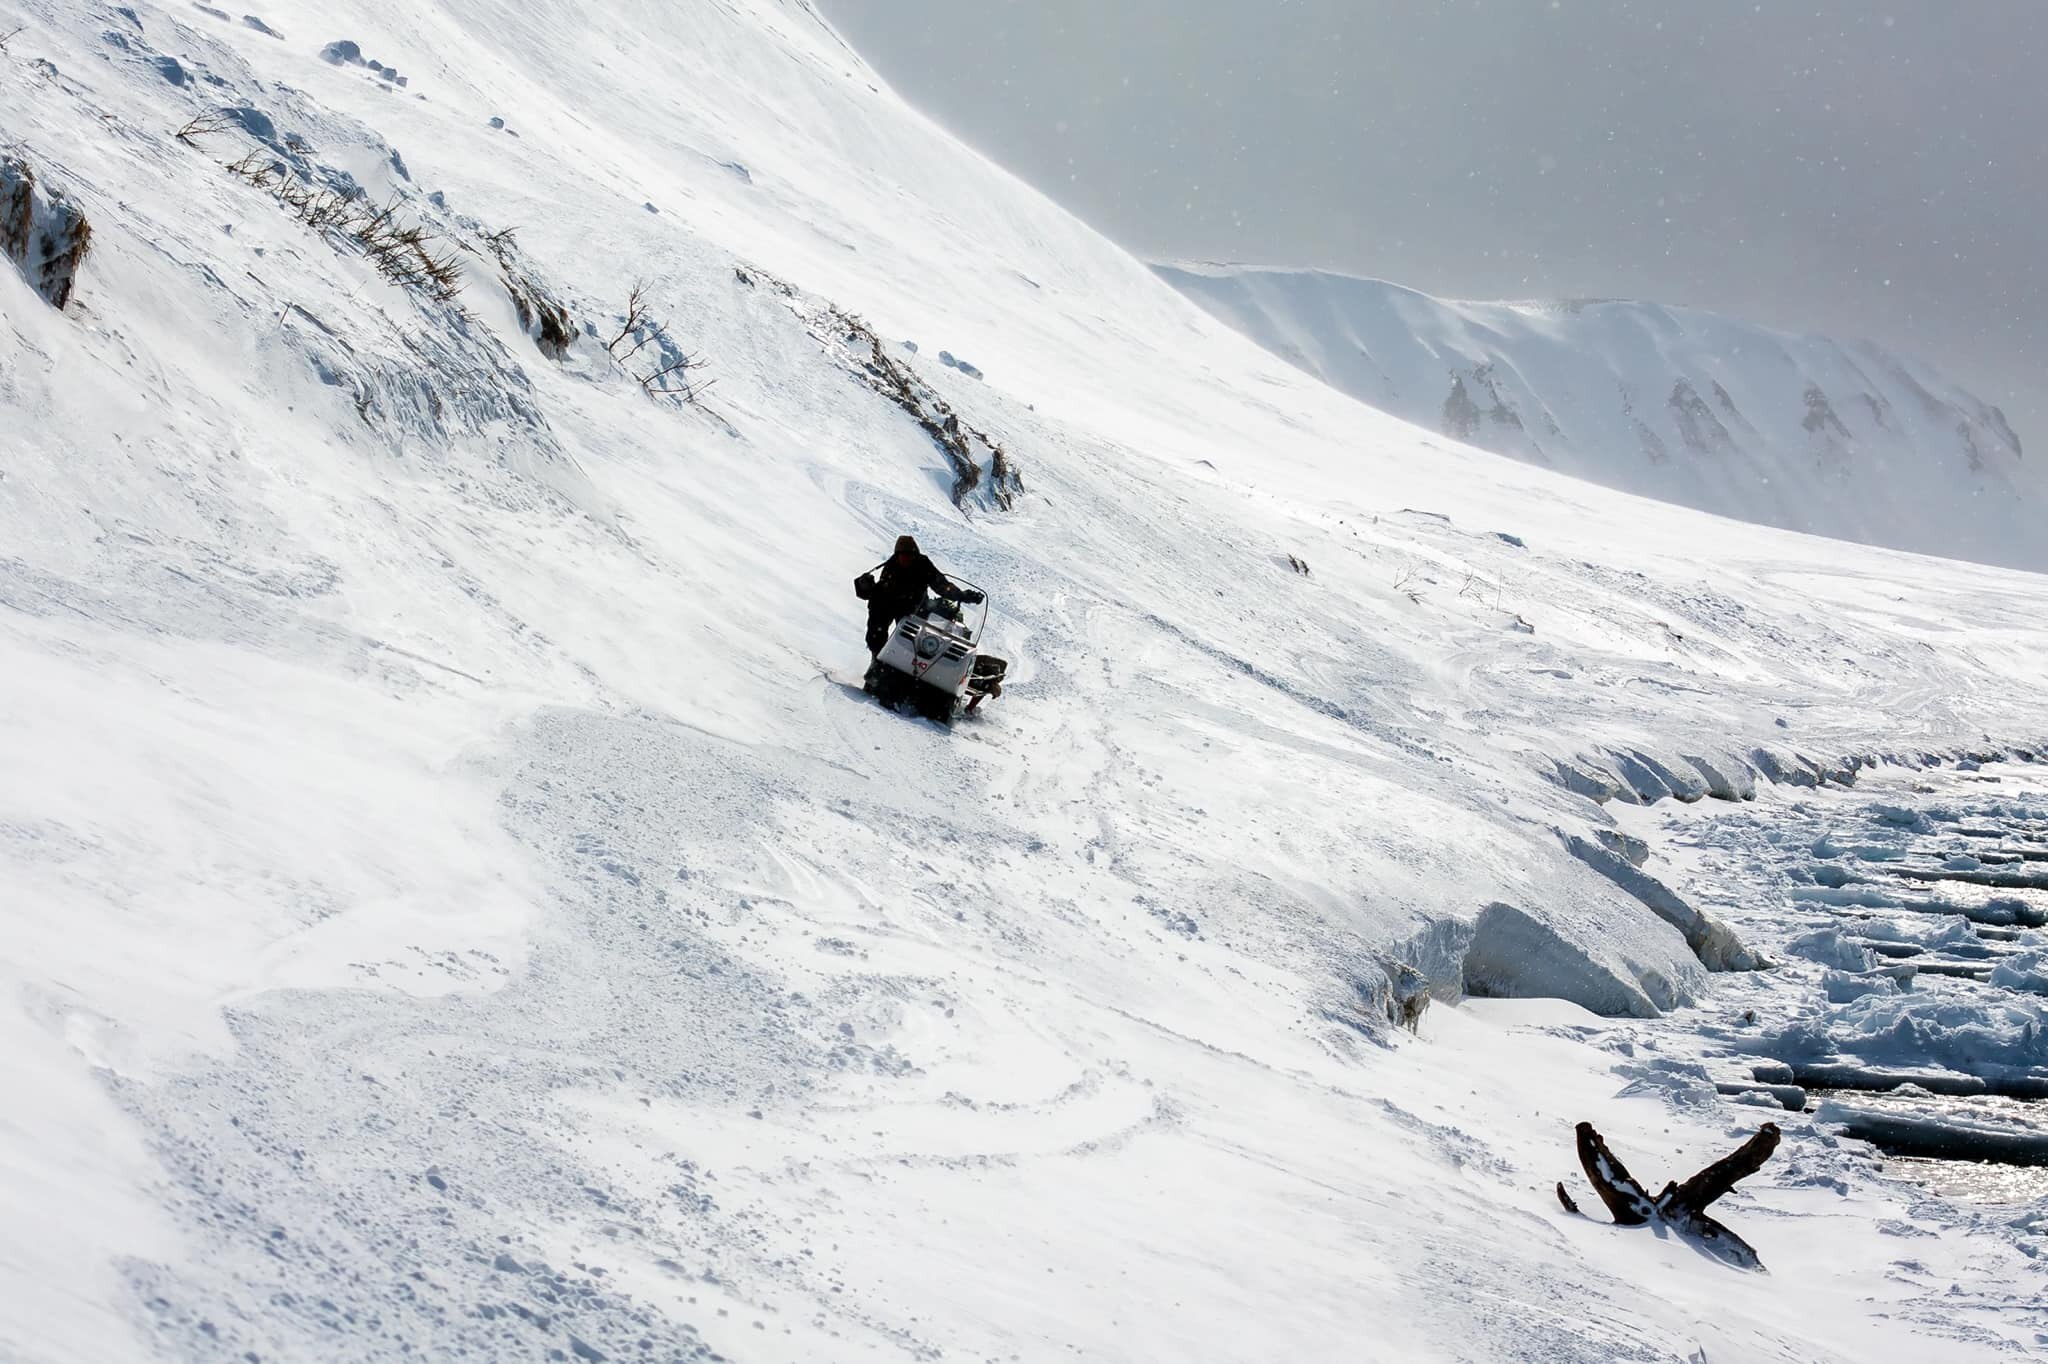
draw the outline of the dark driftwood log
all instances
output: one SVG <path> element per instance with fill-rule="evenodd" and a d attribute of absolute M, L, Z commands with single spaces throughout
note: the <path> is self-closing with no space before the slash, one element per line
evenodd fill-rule
<path fill-rule="evenodd" d="M 1618 1225 L 1631 1226 L 1660 1223 L 1681 1232 L 1724 1261 L 1742 1268 L 1762 1269 L 1759 1256 L 1745 1241 L 1705 1211 L 1744 1177 L 1757 1172 L 1777 1147 L 1781 1135 L 1777 1125 L 1767 1123 L 1739 1148 L 1681 1183 L 1668 1183 L 1654 1200 L 1629 1173 L 1589 1122 L 1576 1125 L 1578 1155 L 1588 1178 Z M 1561 1183 L 1556 1187 L 1561 1204 L 1570 1212 L 1579 1210 Z"/>
<path fill-rule="evenodd" d="M 1764 1123 L 1756 1134 L 1735 1151 L 1703 1169 L 1668 1193 L 1673 1205 L 1702 1212 L 1716 1200 L 1728 1193 L 1739 1180 L 1757 1172 L 1775 1150 L 1782 1135 L 1775 1123 Z"/>
<path fill-rule="evenodd" d="M 1613 1154 L 1602 1137 L 1588 1121 L 1576 1125 L 1577 1148 L 1582 1167 L 1616 1223 L 1625 1226 L 1643 1225 L 1657 1215 L 1655 1202 Z"/>

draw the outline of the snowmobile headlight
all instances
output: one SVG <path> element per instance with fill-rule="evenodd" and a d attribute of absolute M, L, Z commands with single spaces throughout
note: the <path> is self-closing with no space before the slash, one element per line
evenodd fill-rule
<path fill-rule="evenodd" d="M 920 639 L 915 650 L 920 658 L 932 658 L 938 654 L 943 644 L 943 638 L 934 632 L 927 632 Z"/>

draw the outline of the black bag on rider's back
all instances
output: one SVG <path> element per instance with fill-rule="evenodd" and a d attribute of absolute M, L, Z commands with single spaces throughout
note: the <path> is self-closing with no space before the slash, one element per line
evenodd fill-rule
<path fill-rule="evenodd" d="M 872 574 L 865 573 L 854 579 L 854 590 L 856 597 L 864 601 L 871 599 L 876 585 Z"/>

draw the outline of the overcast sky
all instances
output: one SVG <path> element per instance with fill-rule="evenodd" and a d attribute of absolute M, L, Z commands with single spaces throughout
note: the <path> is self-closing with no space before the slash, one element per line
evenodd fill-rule
<path fill-rule="evenodd" d="M 1460 297 L 1613 296 L 1698 304 L 1786 328 L 1871 337 L 1925 358 L 2009 412 L 2034 460 L 2048 453 L 2048 0 L 1100 0 L 820 0 L 828 16 L 905 97 L 1140 255 L 1331 267 Z"/>

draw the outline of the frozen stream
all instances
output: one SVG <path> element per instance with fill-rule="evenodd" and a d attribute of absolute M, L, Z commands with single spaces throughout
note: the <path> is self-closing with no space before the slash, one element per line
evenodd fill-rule
<path fill-rule="evenodd" d="M 1645 867 L 1779 963 L 1774 971 L 1720 974 L 1704 1004 L 1651 1026 L 1689 1034 L 1663 1044 L 1691 1051 L 1723 1094 L 1740 1102 L 1793 1107 L 1826 1132 L 1869 1141 L 1884 1153 L 1886 1167 L 1946 1197 L 2002 1207 L 2048 1199 L 2048 911 L 2048 782 L 2037 767 L 2004 763 L 1973 770 L 1869 770 L 1853 790 L 1764 787 L 1755 802 L 1616 808 L 1616 819 L 1649 850 Z"/>

